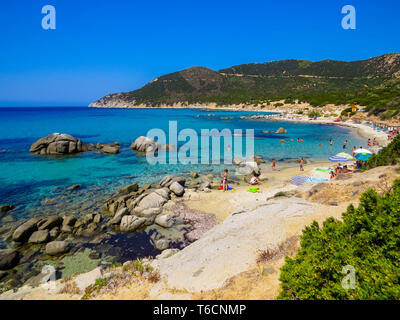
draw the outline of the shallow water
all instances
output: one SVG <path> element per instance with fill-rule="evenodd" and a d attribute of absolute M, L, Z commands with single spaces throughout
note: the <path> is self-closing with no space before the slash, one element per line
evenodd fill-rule
<path fill-rule="evenodd" d="M 330 156 L 342 151 L 342 144 L 345 139 L 349 139 L 349 146 L 361 146 L 363 141 L 356 137 L 351 137 L 349 129 L 330 125 L 284 122 L 265 120 L 221 119 L 221 117 L 236 117 L 255 114 L 251 112 L 211 111 L 176 109 L 109 109 L 79 108 L 0 108 L 0 161 L 1 165 L 0 178 L 0 204 L 13 204 L 17 206 L 13 213 L 15 217 L 26 217 L 38 212 L 38 208 L 43 208 L 43 200 L 60 197 L 68 186 L 75 184 L 83 184 L 82 192 L 68 193 L 66 197 L 58 199 L 64 202 L 69 201 L 68 205 L 58 208 L 52 206 L 52 214 L 58 214 L 69 210 L 79 212 L 79 206 L 72 207 L 74 202 L 93 201 L 110 194 L 122 186 L 134 182 L 141 184 L 158 180 L 168 173 L 188 173 L 193 170 L 215 172 L 220 172 L 226 165 L 177 164 L 177 165 L 148 164 L 145 157 L 139 156 L 130 150 L 129 146 L 139 135 L 146 135 L 149 129 L 160 128 L 168 134 L 169 121 L 178 121 L 178 131 L 189 127 L 200 134 L 200 129 L 255 129 L 255 154 L 263 156 L 267 161 L 273 158 L 283 162 L 301 157 L 317 160 L 325 160 Z M 68 133 L 88 143 L 108 143 L 116 141 L 121 143 L 121 150 L 119 155 L 97 154 L 93 152 L 70 156 L 40 156 L 29 154 L 29 147 L 36 140 L 55 132 Z M 263 129 L 273 132 L 282 126 L 289 132 L 283 135 L 262 133 Z M 333 148 L 329 148 L 328 141 L 332 138 L 336 141 Z M 298 137 L 304 138 L 304 143 L 296 143 Z M 280 139 L 287 139 L 289 143 L 281 144 Z M 221 140 L 221 149 L 223 153 L 223 144 Z"/>

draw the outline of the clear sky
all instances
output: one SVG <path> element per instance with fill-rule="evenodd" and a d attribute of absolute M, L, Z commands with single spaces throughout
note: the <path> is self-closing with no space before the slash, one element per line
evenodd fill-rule
<path fill-rule="evenodd" d="M 115 0 L 111 1 L 93 0 L 0 0 L 0 106 L 49 106 L 53 105 L 84 106 L 108 93 L 137 89 L 158 76 L 193 66 L 204 66 L 216 70 L 238 64 L 294 58 L 316 61 L 326 59 L 347 60 L 359 60 L 391 52 L 400 52 L 400 0 L 245 0 L 157 1 Z M 341 25 L 342 15 L 341 10 L 346 3 L 356 7 L 357 30 L 344 30 Z M 46 30 L 42 28 L 42 7 L 48 4 L 56 8 L 56 30 Z"/>

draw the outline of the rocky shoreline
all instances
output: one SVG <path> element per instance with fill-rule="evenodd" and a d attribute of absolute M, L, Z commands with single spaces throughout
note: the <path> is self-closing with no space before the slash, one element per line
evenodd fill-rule
<path fill-rule="evenodd" d="M 0 249 L 0 292 L 8 291 L 26 285 L 39 286 L 43 278 L 42 269 L 45 264 L 53 265 L 58 279 L 70 273 L 64 270 L 75 269 L 71 264 L 74 256 L 79 256 L 92 268 L 96 265 L 108 266 L 120 261 L 124 262 L 125 258 L 144 257 L 148 254 L 153 257 L 167 249 L 178 250 L 201 238 L 201 236 L 217 224 L 215 215 L 186 207 L 184 201 L 195 198 L 198 192 L 206 193 L 220 186 L 220 181 L 211 174 L 202 175 L 197 172 L 190 172 L 186 177 L 182 175 L 168 175 L 159 181 L 142 185 L 134 183 L 121 188 L 114 194 L 103 201 L 103 205 L 97 204 L 87 206 L 86 214 L 78 216 L 67 214 L 56 215 L 50 213 L 61 209 L 69 195 L 86 192 L 78 183 L 62 190 L 58 198 L 46 198 L 41 204 L 50 208 L 47 215 L 39 214 L 29 219 L 14 221 L 1 220 L 5 222 L 0 229 L 0 236 L 6 249 Z M 38 140 L 31 148 L 31 152 L 41 155 L 55 154 L 52 150 L 62 154 L 100 150 L 104 150 L 104 145 L 100 144 L 90 147 L 81 141 L 79 149 L 68 147 L 72 143 L 76 143 L 77 139 L 69 135 L 57 133 Z M 153 140 L 140 136 L 131 144 L 131 149 L 142 154 L 150 150 L 154 151 L 162 147 Z M 247 173 L 260 173 L 257 162 L 262 164 L 262 158 L 257 159 L 235 160 L 238 168 L 248 168 Z M 143 251 L 125 249 L 136 242 L 145 243 Z M 2 218 L 15 209 L 13 205 L 5 205 L 1 207 Z M 230 180 L 231 185 L 240 184 L 239 180 Z M 90 271 L 85 266 L 77 272 Z M 114 143 L 109 146 L 118 148 L 119 143 Z"/>

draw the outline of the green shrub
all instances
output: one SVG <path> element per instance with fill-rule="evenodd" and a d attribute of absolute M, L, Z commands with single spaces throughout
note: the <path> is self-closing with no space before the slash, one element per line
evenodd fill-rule
<path fill-rule="evenodd" d="M 369 169 L 380 166 L 392 165 L 397 164 L 400 158 L 400 135 L 397 135 L 389 145 L 385 147 L 377 154 L 373 154 L 367 162 L 364 168 Z"/>
<path fill-rule="evenodd" d="M 281 271 L 280 280 L 282 284 L 278 299 L 342 299 L 346 300 L 361 299 L 400 299 L 400 180 L 396 180 L 391 191 L 380 197 L 374 190 L 369 190 L 363 193 L 360 200 L 360 206 L 356 209 L 351 204 L 343 215 L 343 222 L 330 218 L 324 222 L 321 229 L 316 221 L 304 229 L 301 238 L 301 246 L 294 260 L 286 256 L 286 262 Z M 356 289 L 346 289 L 342 287 L 342 280 L 344 276 L 342 268 L 347 265 L 355 267 L 356 277 Z"/>

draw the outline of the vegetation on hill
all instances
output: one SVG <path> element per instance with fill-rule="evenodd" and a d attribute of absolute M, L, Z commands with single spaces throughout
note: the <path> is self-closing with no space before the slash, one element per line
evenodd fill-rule
<path fill-rule="evenodd" d="M 280 278 L 282 285 L 278 299 L 343 299 L 347 300 L 362 299 L 400 299 L 400 180 L 396 180 L 391 190 L 382 196 L 378 195 L 375 190 L 368 190 L 361 196 L 359 208 L 355 208 L 351 204 L 343 215 L 343 222 L 330 218 L 325 221 L 321 228 L 316 221 L 310 226 L 305 228 L 301 237 L 301 247 L 294 259 L 286 257 L 286 264 L 282 267 Z M 355 288 L 343 287 L 342 281 L 346 274 L 342 272 L 344 266 L 353 266 L 355 271 Z M 344 284 L 349 284 L 346 280 Z"/>
<path fill-rule="evenodd" d="M 163 104 L 185 103 L 189 104 L 214 102 L 219 105 L 244 104 L 264 105 L 274 101 L 284 99 L 289 102 L 298 100 L 308 102 L 314 106 L 323 106 L 327 104 L 349 104 L 354 103 L 366 106 L 369 113 L 389 118 L 395 116 L 400 112 L 400 54 L 388 54 L 383 56 L 360 61 L 348 62 L 326 60 L 318 62 L 314 62 L 303 60 L 286 60 L 263 63 L 244 64 L 217 71 L 202 67 L 194 67 L 162 76 L 145 85 L 140 89 L 129 92 L 109 95 L 97 101 L 97 105 L 104 105 L 115 99 L 129 105 L 145 104 L 149 106 L 157 106 Z"/>
<path fill-rule="evenodd" d="M 381 151 L 377 154 L 373 154 L 367 162 L 365 166 L 366 169 L 369 169 L 374 168 L 380 166 L 394 165 L 398 163 L 400 160 L 400 135 L 397 135 L 389 145 L 380 150 Z"/>

